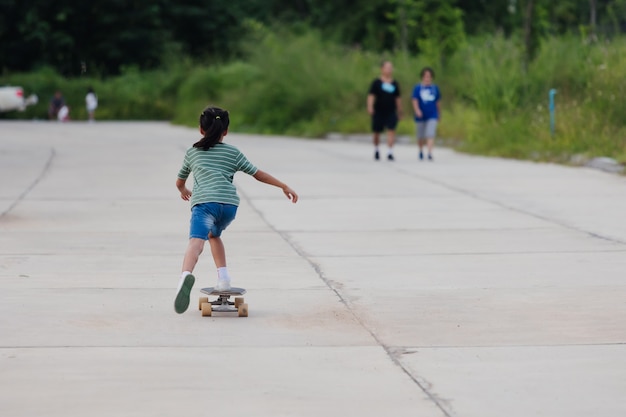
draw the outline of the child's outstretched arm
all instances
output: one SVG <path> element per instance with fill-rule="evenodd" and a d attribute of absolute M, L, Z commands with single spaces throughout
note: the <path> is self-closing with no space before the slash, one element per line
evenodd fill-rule
<path fill-rule="evenodd" d="M 180 193 L 183 200 L 188 201 L 193 193 L 190 190 L 186 188 L 185 183 L 186 185 L 186 180 L 181 179 L 177 178 L 176 182 L 176 186 Z"/>
<path fill-rule="evenodd" d="M 298 196 L 295 191 L 271 175 L 259 169 L 253 176 L 258 181 L 281 188 L 286 196 L 295 204 L 298 200 Z"/>

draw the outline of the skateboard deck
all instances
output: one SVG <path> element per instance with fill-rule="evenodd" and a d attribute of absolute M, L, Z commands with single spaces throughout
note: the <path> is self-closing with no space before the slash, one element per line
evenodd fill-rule
<path fill-rule="evenodd" d="M 199 297 L 199 309 L 203 316 L 212 316 L 212 312 L 227 313 L 237 313 L 239 317 L 248 317 L 248 305 L 244 302 L 244 298 L 240 296 L 246 293 L 246 290 L 242 288 L 233 287 L 229 290 L 223 291 L 217 290 L 213 287 L 206 288 L 202 288 L 200 291 L 208 296 Z M 211 301 L 209 297 L 217 297 L 217 299 Z M 230 297 L 235 296 L 234 301 L 230 301 Z"/>
<path fill-rule="evenodd" d="M 200 291 L 208 295 L 213 295 L 217 296 L 221 295 L 236 296 L 244 295 L 246 292 L 246 290 L 242 288 L 235 287 L 231 287 L 230 290 L 222 291 L 216 290 L 215 287 L 210 287 L 206 288 L 202 288 Z"/>

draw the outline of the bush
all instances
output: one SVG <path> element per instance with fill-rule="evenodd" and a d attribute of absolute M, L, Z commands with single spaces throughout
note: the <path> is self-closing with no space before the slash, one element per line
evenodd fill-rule
<path fill-rule="evenodd" d="M 462 149 L 476 153 L 562 162 L 568 162 L 572 154 L 583 154 L 589 157 L 612 156 L 623 161 L 626 156 L 626 122 L 624 118 L 626 104 L 623 99 L 626 89 L 621 79 L 626 68 L 626 39 L 619 39 L 609 43 L 588 45 L 574 37 L 547 39 L 536 59 L 526 71 L 518 64 L 520 51 L 512 40 L 496 39 L 491 50 L 470 45 L 456 56 L 457 70 L 462 62 L 467 62 L 467 75 L 453 77 L 454 88 L 462 99 L 476 107 L 480 117 L 476 128 L 467 127 Z M 554 137 L 550 133 L 550 121 L 548 93 L 551 88 L 556 88 L 556 129 Z"/>
<path fill-rule="evenodd" d="M 292 34 L 280 31 L 273 32 L 260 28 L 248 42 L 246 63 L 238 62 L 207 68 L 191 74 L 179 90 L 176 122 L 197 126 L 197 114 L 208 102 L 231 110 L 231 125 L 233 130 L 260 133 L 298 135 L 318 138 L 329 132 L 359 133 L 369 130 L 370 121 L 366 111 L 366 97 L 370 83 L 379 73 L 379 65 L 383 58 L 393 60 L 404 99 L 405 118 L 400 127 L 400 132 L 413 132 L 413 123 L 410 116 L 410 94 L 420 72 L 419 59 L 399 54 L 383 56 L 340 46 L 322 39 L 319 33 L 310 30 L 300 34 Z"/>
<path fill-rule="evenodd" d="M 85 96 L 89 87 L 93 87 L 98 97 L 99 106 L 95 116 L 100 120 L 166 120 L 174 116 L 176 92 L 171 85 L 178 85 L 183 77 L 182 71 L 169 71 L 163 70 L 141 73 L 135 68 L 127 69 L 121 76 L 105 79 L 94 77 L 83 77 L 70 79 L 63 77 L 51 69 L 45 68 L 32 73 L 7 75 L 0 78 L 0 85 L 18 85 L 23 87 L 26 95 L 33 93 L 39 96 L 39 104 L 30 107 L 24 112 L 12 112 L 4 114 L 3 118 L 30 119 L 47 119 L 48 105 L 56 90 L 61 91 L 67 104 L 70 108 L 70 117 L 74 120 L 86 120 Z"/>
<path fill-rule="evenodd" d="M 40 97 L 40 104 L 22 113 L 14 112 L 1 117 L 46 118 L 48 101 L 56 89 L 63 91 L 75 119 L 85 119 L 84 98 L 88 86 L 93 85 L 99 97 L 98 119 L 168 120 L 195 127 L 201 110 L 210 103 L 230 110 L 232 131 L 319 137 L 329 132 L 358 133 L 368 132 L 370 124 L 365 105 L 369 84 L 379 73 L 379 64 L 384 59 L 392 60 L 401 87 L 405 117 L 399 124 L 399 133 L 412 135 L 414 130 L 410 98 L 413 85 L 418 82 L 421 68 L 432 63 L 419 56 L 411 56 L 400 52 L 381 55 L 328 42 L 316 31 L 300 29 L 297 33 L 251 25 L 251 35 L 244 46 L 245 60 L 201 65 L 182 60 L 159 70 L 141 73 L 131 67 L 117 77 L 104 79 L 98 77 L 67 79 L 46 68 L 33 73 L 4 75 L 0 84 L 20 85 Z M 439 132 L 442 137 L 456 139 L 460 149 L 468 152 L 566 162 L 572 154 L 612 156 L 626 163 L 626 84 L 622 81 L 626 68 L 626 37 L 590 45 L 575 36 L 546 39 L 535 60 L 525 69 L 523 65 L 523 51 L 519 40 L 495 36 L 471 39 L 446 61 L 445 68 L 435 68 L 442 95 L 443 117 Z M 551 88 L 557 89 L 556 134 L 551 136 L 547 94 Z"/>

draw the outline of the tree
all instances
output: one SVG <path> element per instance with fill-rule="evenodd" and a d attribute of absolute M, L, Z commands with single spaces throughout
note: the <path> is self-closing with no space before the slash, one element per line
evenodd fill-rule
<path fill-rule="evenodd" d="M 533 31 L 533 13 L 535 4 L 535 0 L 527 0 L 524 9 L 524 23 L 523 34 L 525 54 L 525 67 L 527 67 L 535 53 L 538 48 L 538 38 L 536 35 L 536 31 Z"/>
<path fill-rule="evenodd" d="M 310 0 L 231 0 L 227 2 L 178 0 L 0 0 L 0 70 L 27 71 L 44 65 L 53 67 L 67 75 L 78 75 L 84 66 L 103 75 L 119 73 L 127 65 L 142 69 L 156 67 L 173 51 L 197 58 L 223 61 L 239 54 L 241 41 L 247 35 L 246 22 L 254 21 L 271 26 L 275 23 L 298 30 L 318 29 L 327 37 L 341 43 L 379 52 L 395 48 L 411 53 L 419 52 L 441 63 L 459 47 L 466 35 L 502 33 L 506 36 L 520 36 L 527 62 L 532 60 L 546 35 L 582 30 L 593 35 L 608 28 L 617 31 L 626 31 L 626 0 Z"/>
<path fill-rule="evenodd" d="M 397 47 L 405 52 L 418 51 L 440 65 L 444 63 L 445 59 L 454 53 L 465 39 L 465 35 L 462 17 L 463 12 L 455 5 L 457 0 L 388 0 L 390 7 L 386 15 L 390 22 L 389 30 L 395 38 Z"/>
<path fill-rule="evenodd" d="M 424 8 L 426 12 L 422 17 L 419 25 L 420 29 L 420 34 L 416 41 L 419 50 L 432 58 L 435 62 L 444 65 L 447 58 L 453 54 L 461 45 L 465 39 L 465 33 L 462 16 L 462 10 L 455 6 L 456 0 L 421 0 L 425 3 Z"/>
<path fill-rule="evenodd" d="M 550 0 L 511 0 L 511 4 L 516 4 L 519 8 L 512 8 L 511 13 L 518 15 L 521 23 L 522 41 L 524 52 L 524 67 L 527 68 L 530 63 L 536 56 L 540 47 L 541 41 L 547 33 L 549 28 L 549 17 L 548 8 L 551 3 Z"/>
<path fill-rule="evenodd" d="M 194 57 L 228 58 L 235 53 L 238 42 L 245 35 L 241 27 L 247 17 L 266 19 L 268 15 L 266 2 L 259 0 L 232 0 L 225 2 L 210 1 L 201 4 L 187 0 L 99 0 L 86 1 L 72 0 L 0 0 L 0 68 L 15 71 L 28 71 L 43 65 L 51 66 L 66 75 L 78 75 L 85 67 L 105 75 L 118 73 L 126 66 L 136 66 L 140 68 L 151 68 L 160 65 L 166 53 L 173 45 Z"/>
<path fill-rule="evenodd" d="M 161 13 L 164 0 L 158 1 L 95 0 L 90 2 L 81 2 L 70 0 L 60 0 L 53 2 L 42 0 L 26 1 L 5 1 L 0 4 L 0 16 L 11 16 L 3 22 L 3 28 L 0 32 L 0 55 L 2 59 L 2 68 L 13 70 L 27 71 L 42 65 L 52 66 L 64 74 L 71 75 L 80 74 L 83 62 L 90 68 L 97 68 L 104 73 L 115 73 L 124 65 L 136 65 L 147 67 L 158 65 L 166 36 L 162 29 Z"/>
<path fill-rule="evenodd" d="M 458 0 L 458 6 L 463 12 L 464 27 L 469 35 L 474 35 L 488 33 L 500 32 L 506 35 L 513 33 L 517 29 L 515 17 L 511 12 L 511 8 L 515 6 L 515 1 L 507 0 L 500 0 L 496 1 L 490 0 Z"/>
<path fill-rule="evenodd" d="M 608 26 L 614 33 L 626 32 L 626 0 L 600 0 L 606 2 L 605 8 L 606 12 L 605 16 L 599 16 L 599 21 L 603 24 Z"/>
<path fill-rule="evenodd" d="M 589 0 L 590 8 L 590 25 L 592 28 L 594 31 L 597 23 L 597 17 L 596 13 L 597 5 L 597 1 L 595 0 Z"/>
<path fill-rule="evenodd" d="M 195 57 L 209 57 L 222 60 L 231 57 L 236 54 L 239 41 L 245 36 L 244 23 L 247 19 L 266 21 L 270 17 L 271 3 L 258 0 L 230 0 L 226 2 L 217 1 L 199 2 L 195 0 L 167 0 L 168 5 L 163 14 L 163 20 L 167 22 L 167 26 L 162 30 L 169 30 L 171 39 L 181 44 L 184 52 Z"/>

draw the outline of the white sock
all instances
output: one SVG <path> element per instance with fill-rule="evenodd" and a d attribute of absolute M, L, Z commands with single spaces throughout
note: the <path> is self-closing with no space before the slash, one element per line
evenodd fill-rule
<path fill-rule="evenodd" d="M 187 271 L 183 271 L 185 272 L 182 272 L 177 289 L 177 293 L 181 289 L 184 282 L 184 280 L 186 276 L 191 274 L 191 272 Z"/>
<path fill-rule="evenodd" d="M 373 146 L 375 147 L 375 151 L 378 152 L 379 150 L 379 146 L 377 145 Z"/>
<path fill-rule="evenodd" d="M 393 150 L 390 146 L 390 148 L 388 148 L 388 155 L 392 155 L 393 154 Z"/>
<path fill-rule="evenodd" d="M 230 281 L 230 277 L 228 273 L 227 267 L 221 267 L 217 269 L 218 274 L 218 278 L 219 280 L 223 280 Z"/>

